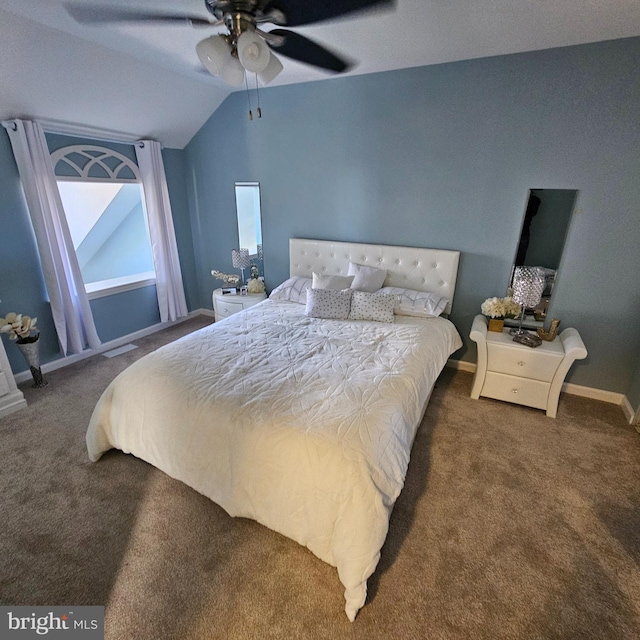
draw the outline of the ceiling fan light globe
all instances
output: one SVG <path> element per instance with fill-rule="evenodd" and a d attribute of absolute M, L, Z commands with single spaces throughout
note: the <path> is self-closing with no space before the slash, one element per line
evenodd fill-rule
<path fill-rule="evenodd" d="M 245 70 L 237 58 L 230 56 L 229 57 L 221 69 L 220 74 L 220 78 L 224 80 L 227 83 L 233 86 L 239 86 L 243 84 L 245 76 Z"/>
<path fill-rule="evenodd" d="M 277 57 L 270 52 L 270 57 L 269 61 L 267 65 L 262 72 L 260 72 L 257 74 L 260 81 L 263 85 L 266 85 L 276 78 L 283 69 L 283 65 Z"/>
<path fill-rule="evenodd" d="M 223 37 L 219 35 L 214 35 L 199 42 L 196 46 L 196 51 L 201 63 L 212 75 L 217 76 L 221 75 L 222 69 L 231 57 L 231 48 Z"/>
<path fill-rule="evenodd" d="M 264 70 L 269 63 L 271 53 L 268 46 L 262 38 L 252 31 L 244 31 L 238 38 L 237 43 L 238 57 L 243 67 L 250 72 L 258 73 Z"/>

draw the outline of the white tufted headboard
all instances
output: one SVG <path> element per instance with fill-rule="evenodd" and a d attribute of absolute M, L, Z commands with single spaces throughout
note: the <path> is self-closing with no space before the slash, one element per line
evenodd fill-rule
<path fill-rule="evenodd" d="M 388 270 L 384 285 L 438 293 L 448 298 L 449 302 L 444 312 L 450 314 L 455 288 L 460 252 L 447 250 L 340 242 L 291 238 L 290 243 L 290 276 L 311 277 L 312 272 L 334 275 L 347 275 L 349 261 Z"/>

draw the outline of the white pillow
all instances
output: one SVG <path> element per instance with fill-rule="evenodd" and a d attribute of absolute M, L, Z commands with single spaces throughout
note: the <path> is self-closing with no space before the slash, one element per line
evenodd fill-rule
<path fill-rule="evenodd" d="M 338 290 L 347 289 L 351 286 L 354 276 L 325 275 L 321 275 L 313 272 L 312 287 L 314 289 L 323 289 Z"/>
<path fill-rule="evenodd" d="M 397 295 L 389 293 L 372 293 L 360 291 L 354 291 L 352 295 L 351 304 L 351 310 L 349 314 L 349 320 L 365 320 L 390 323 L 394 323 L 394 308 L 397 302 Z"/>
<path fill-rule="evenodd" d="M 379 269 L 361 264 L 349 263 L 348 275 L 353 275 L 354 279 L 351 285 L 351 289 L 368 292 L 376 292 L 383 286 L 387 271 L 384 269 Z"/>
<path fill-rule="evenodd" d="M 309 289 L 307 293 L 307 300 L 306 304 L 305 315 L 315 318 L 334 319 L 346 320 L 349 316 L 352 292 L 349 288 L 343 290 L 325 289 Z"/>
<path fill-rule="evenodd" d="M 448 303 L 448 299 L 436 293 L 418 291 L 397 287 L 383 287 L 378 293 L 388 293 L 395 294 L 398 300 L 395 309 L 396 315 L 403 315 L 425 317 L 435 317 L 441 315 Z"/>
<path fill-rule="evenodd" d="M 288 279 L 273 290 L 269 296 L 270 299 L 280 302 L 289 302 L 305 304 L 307 299 L 307 290 L 311 288 L 312 282 L 311 278 L 305 278 L 296 276 Z"/>

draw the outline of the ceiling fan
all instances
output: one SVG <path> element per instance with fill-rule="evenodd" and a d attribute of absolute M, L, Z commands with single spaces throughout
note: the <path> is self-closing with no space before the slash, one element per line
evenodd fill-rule
<path fill-rule="evenodd" d="M 101 8 L 94 5 L 66 3 L 65 8 L 72 18 L 83 24 L 98 24 L 118 22 L 154 22 L 164 24 L 187 24 L 194 27 L 226 27 L 226 32 L 209 36 L 197 44 L 196 51 L 203 66 L 213 75 L 234 86 L 242 85 L 246 71 L 256 73 L 262 84 L 268 84 L 282 71 L 283 65 L 274 53 L 335 73 L 347 71 L 352 65 L 348 60 L 310 39 L 289 29 L 277 28 L 266 31 L 260 27 L 264 24 L 297 27 L 335 19 L 354 13 L 362 13 L 368 10 L 394 6 L 394 0 L 204 0 L 205 7 L 214 20 L 193 15 L 160 13 L 114 8 Z"/>

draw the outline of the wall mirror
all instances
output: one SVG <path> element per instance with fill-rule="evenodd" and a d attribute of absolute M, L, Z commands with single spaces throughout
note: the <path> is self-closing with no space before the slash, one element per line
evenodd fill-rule
<path fill-rule="evenodd" d="M 560 265 L 567 235 L 577 196 L 577 190 L 559 189 L 529 189 L 522 226 L 509 281 L 509 288 L 512 287 L 515 266 L 534 266 L 544 268 L 545 278 L 545 288 L 540 303 L 533 309 L 527 309 L 522 327 L 535 328 L 543 325 L 550 304 Z"/>
<path fill-rule="evenodd" d="M 235 194 L 237 215 L 239 248 L 248 248 L 251 264 L 257 267 L 259 277 L 264 275 L 263 265 L 260 194 L 260 186 L 258 182 L 235 182 Z"/>

